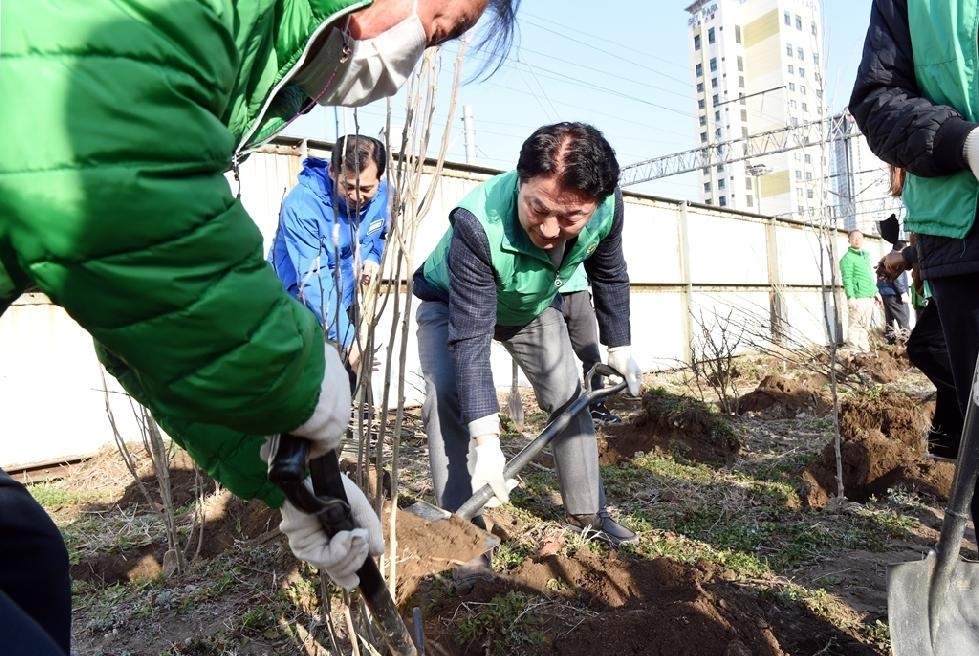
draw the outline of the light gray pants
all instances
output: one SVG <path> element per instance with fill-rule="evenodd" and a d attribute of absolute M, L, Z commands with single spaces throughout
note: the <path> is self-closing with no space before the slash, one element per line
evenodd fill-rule
<path fill-rule="evenodd" d="M 428 439 L 430 463 L 437 505 L 453 512 L 472 495 L 470 474 L 475 462 L 474 444 L 462 419 L 458 401 L 453 359 L 448 348 L 448 305 L 440 302 L 421 302 L 416 314 L 419 356 L 426 385 L 426 398 L 422 410 L 422 419 Z M 501 342 L 518 364 L 531 383 L 540 407 L 552 416 L 574 401 L 580 390 L 579 374 L 562 314 L 553 308 L 548 309 L 525 327 L 516 330 Z M 580 411 L 551 443 L 562 498 L 568 515 L 593 514 L 605 505 L 604 490 L 600 480 L 596 437 L 590 414 Z"/>

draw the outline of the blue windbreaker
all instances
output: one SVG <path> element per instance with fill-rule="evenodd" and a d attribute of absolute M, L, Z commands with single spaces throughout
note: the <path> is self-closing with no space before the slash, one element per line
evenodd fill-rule
<path fill-rule="evenodd" d="M 356 293 L 355 263 L 369 261 L 379 263 L 384 248 L 388 222 L 388 184 L 382 179 L 377 196 L 360 211 L 359 216 L 352 216 L 344 201 L 334 195 L 334 185 L 328 174 L 328 161 L 311 157 L 305 160 L 296 186 L 283 199 L 278 226 L 268 258 L 288 293 L 300 300 L 313 311 L 326 331 L 328 338 L 346 347 L 352 342 L 356 331 L 349 317 Z"/>

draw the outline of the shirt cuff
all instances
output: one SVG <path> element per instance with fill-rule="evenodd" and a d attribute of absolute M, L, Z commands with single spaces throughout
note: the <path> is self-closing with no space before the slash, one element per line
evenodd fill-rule
<path fill-rule="evenodd" d="M 470 437 L 474 439 L 479 436 L 491 434 L 500 435 L 500 425 L 499 414 L 491 414 L 469 422 L 468 427 Z"/>

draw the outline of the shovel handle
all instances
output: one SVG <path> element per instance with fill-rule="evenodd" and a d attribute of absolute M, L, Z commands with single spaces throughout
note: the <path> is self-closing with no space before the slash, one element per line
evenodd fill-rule
<path fill-rule="evenodd" d="M 308 460 L 309 443 L 306 439 L 287 434 L 272 438 L 272 456 L 269 461 L 268 479 L 279 486 L 293 505 L 307 513 L 316 515 L 325 533 L 331 538 L 339 532 L 355 528 L 343 483 L 336 451 L 331 451 L 322 457 Z M 357 573 L 359 580 L 358 587 L 382 632 L 388 647 L 394 656 L 416 656 L 417 652 L 408 629 L 399 614 L 376 563 L 369 555 Z M 305 484 L 307 461 L 313 486 L 312 492 Z"/>
<path fill-rule="evenodd" d="M 614 386 L 597 390 L 584 391 L 569 405 L 552 419 L 541 433 L 508 462 L 504 468 L 503 475 L 504 480 L 511 480 L 558 435 L 564 430 L 574 416 L 594 402 L 627 389 L 627 384 L 624 380 Z M 456 510 L 455 514 L 465 520 L 470 520 L 481 512 L 485 505 L 495 494 L 488 484 L 483 486 Z M 595 374 L 606 376 L 622 376 L 619 372 L 604 364 L 599 363 L 589 371 L 588 380 Z"/>

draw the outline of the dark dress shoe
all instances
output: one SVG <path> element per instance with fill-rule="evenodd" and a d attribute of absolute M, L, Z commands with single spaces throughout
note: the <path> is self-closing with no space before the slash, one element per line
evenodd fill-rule
<path fill-rule="evenodd" d="M 568 515 L 568 527 L 575 532 L 583 533 L 586 538 L 602 541 L 614 547 L 638 541 L 638 536 L 629 529 L 613 520 L 606 509 L 602 509 L 597 514 L 589 515 Z"/>

